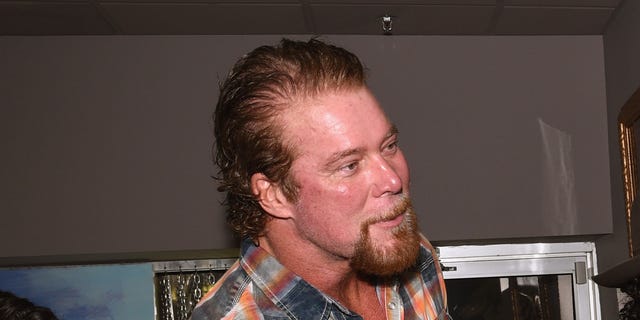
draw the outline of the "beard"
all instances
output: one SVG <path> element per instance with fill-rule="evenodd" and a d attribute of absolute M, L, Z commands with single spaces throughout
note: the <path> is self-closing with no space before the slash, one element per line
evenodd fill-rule
<path fill-rule="evenodd" d="M 417 259 L 420 247 L 419 236 L 417 229 L 417 219 L 409 198 L 405 197 L 401 202 L 388 213 L 382 216 L 364 222 L 361 227 L 360 237 L 355 246 L 355 251 L 350 263 L 351 267 L 360 274 L 387 277 L 399 274 L 414 265 Z M 395 218 L 400 214 L 404 214 L 404 218 L 400 225 L 391 230 L 393 237 L 393 245 L 385 245 L 387 246 L 376 245 L 370 235 L 369 227 L 373 224 Z"/>

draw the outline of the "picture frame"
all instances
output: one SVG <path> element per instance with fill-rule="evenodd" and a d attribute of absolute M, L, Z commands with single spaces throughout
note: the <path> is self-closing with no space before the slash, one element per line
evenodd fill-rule
<path fill-rule="evenodd" d="M 154 293 L 153 280 L 154 276 L 151 263 L 123 263 L 121 264 L 74 265 L 29 266 L 21 267 L 0 268 L 0 290 L 11 292 L 19 297 L 27 299 L 37 305 L 49 308 L 59 319 L 72 320 L 110 320 L 114 319 L 123 320 L 154 319 Z"/>
<path fill-rule="evenodd" d="M 629 255 L 631 258 L 636 255 L 640 255 L 640 243 L 634 243 L 634 232 L 640 232 L 640 230 L 633 230 L 633 224 L 638 224 L 633 220 L 634 206 L 634 202 L 638 196 L 638 150 L 640 141 L 636 138 L 636 134 L 640 132 L 640 88 L 638 88 L 627 101 L 620 110 L 618 118 L 619 140 L 622 164 L 622 168 L 625 202 L 625 213 Z M 635 217 L 636 221 L 640 217 Z"/>

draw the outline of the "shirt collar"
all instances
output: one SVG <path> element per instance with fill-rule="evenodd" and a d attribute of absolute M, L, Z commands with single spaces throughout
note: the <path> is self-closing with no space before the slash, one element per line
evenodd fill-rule
<path fill-rule="evenodd" d="M 254 283 L 271 302 L 293 319 L 306 319 L 317 318 L 320 313 L 322 319 L 329 319 L 331 312 L 338 310 L 348 317 L 356 315 L 327 296 L 279 263 L 276 258 L 263 249 L 256 246 L 249 238 L 242 241 L 240 264 Z"/>

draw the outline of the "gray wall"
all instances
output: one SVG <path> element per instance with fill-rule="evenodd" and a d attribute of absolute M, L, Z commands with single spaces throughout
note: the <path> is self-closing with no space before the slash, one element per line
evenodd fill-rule
<path fill-rule="evenodd" d="M 12 257 L 218 249 L 237 245 L 226 229 L 211 175 L 215 170 L 210 162 L 210 116 L 216 97 L 216 85 L 237 57 L 259 44 L 275 42 L 275 36 L 248 36 L 142 37 L 0 37 L 0 142 L 4 149 L 0 164 L 0 208 L 3 218 L 0 240 L 0 257 Z M 438 241 L 607 234 L 612 231 L 608 137 L 602 38 L 598 36 L 504 37 L 430 37 L 338 36 L 327 38 L 356 52 L 370 69 L 370 85 L 401 131 L 401 142 L 412 168 L 412 190 L 423 230 L 430 239 Z"/>
<path fill-rule="evenodd" d="M 628 258 L 627 237 L 620 151 L 618 145 L 617 117 L 620 110 L 627 100 L 640 85 L 640 24 L 640 1 L 624 1 L 608 27 L 604 37 L 608 115 L 609 137 L 610 166 L 613 218 L 613 234 L 604 236 L 597 241 L 598 255 L 600 271 L 604 271 L 610 267 Z M 601 296 L 603 319 L 615 319 L 617 314 L 617 303 L 614 289 L 601 288 L 600 292 Z"/>

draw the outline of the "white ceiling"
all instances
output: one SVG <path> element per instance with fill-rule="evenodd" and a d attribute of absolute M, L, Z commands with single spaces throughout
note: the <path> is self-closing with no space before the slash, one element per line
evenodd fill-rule
<path fill-rule="evenodd" d="M 238 1 L 186 0 L 44 0 L 37 1 L 16 0 L 0 0 L 0 35 L 209 35 L 268 34 L 367 34 L 378 35 L 383 33 L 381 17 L 387 15 L 392 17 L 392 33 L 396 35 L 597 35 L 603 33 L 613 13 L 625 0 L 361 0 L 242 0 Z"/>

